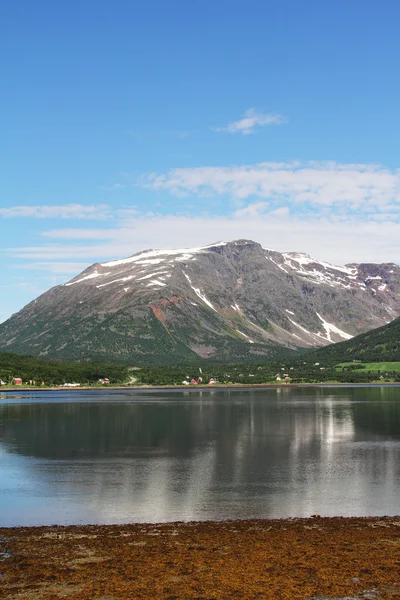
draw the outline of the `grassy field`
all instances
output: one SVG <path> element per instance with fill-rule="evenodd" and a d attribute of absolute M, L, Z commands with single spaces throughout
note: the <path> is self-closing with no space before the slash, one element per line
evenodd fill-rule
<path fill-rule="evenodd" d="M 362 372 L 387 372 L 392 371 L 400 372 L 400 362 L 363 363 L 346 362 L 336 365 L 336 369 L 341 370 L 342 368 L 346 368 L 358 366 L 362 367 Z"/>

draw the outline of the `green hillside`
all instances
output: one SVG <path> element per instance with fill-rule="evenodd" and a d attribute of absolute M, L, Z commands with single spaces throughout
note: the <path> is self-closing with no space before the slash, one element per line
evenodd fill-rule
<path fill-rule="evenodd" d="M 367 363 L 372 363 L 395 362 L 400 361 L 400 317 L 389 323 L 389 324 L 357 336 L 350 340 L 334 344 L 312 352 L 310 356 L 314 359 L 320 361 L 330 364 L 357 361 L 361 361 Z"/>
<path fill-rule="evenodd" d="M 46 385 L 54 385 L 66 383 L 78 382 L 82 384 L 91 384 L 96 383 L 99 379 L 107 377 L 111 384 L 119 383 L 126 380 L 128 371 L 127 367 L 119 364 L 95 362 L 66 362 L 46 360 L 35 357 L 9 353 L 0 352 L 0 379 L 6 383 L 11 383 L 13 378 L 21 378 L 24 384 L 34 379 L 39 386 L 43 380 Z"/>

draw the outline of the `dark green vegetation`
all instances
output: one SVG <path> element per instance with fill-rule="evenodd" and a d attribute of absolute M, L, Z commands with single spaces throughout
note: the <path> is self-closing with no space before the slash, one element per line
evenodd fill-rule
<path fill-rule="evenodd" d="M 359 335 L 352 339 L 345 342 L 337 343 L 318 350 L 312 353 L 316 361 L 324 361 L 330 364 L 336 364 L 356 360 L 369 363 L 374 362 L 393 362 L 400 361 L 400 317 L 390 323 L 384 326 Z"/>
<path fill-rule="evenodd" d="M 236 384 L 249 385 L 270 383 L 285 384 L 285 378 L 290 377 L 288 384 L 314 383 L 328 383 L 332 382 L 345 383 L 368 383 L 378 381 L 400 381 L 400 372 L 395 370 L 365 370 L 356 365 L 339 369 L 333 364 L 315 361 L 313 355 L 309 354 L 308 356 L 283 361 L 251 363 L 242 363 L 231 365 L 203 365 L 202 367 L 188 366 L 158 367 L 143 367 L 135 373 L 137 384 L 160 386 L 165 385 L 180 385 L 185 381 L 197 380 L 200 385 L 208 384 L 211 378 L 215 379 L 218 384 Z"/>
<path fill-rule="evenodd" d="M 140 368 L 133 371 L 125 364 L 87 361 L 81 362 L 61 362 L 8 353 L 0 353 L 0 378 L 7 383 L 11 383 L 13 377 L 20 377 L 25 382 L 35 380 L 39 385 L 43 379 L 47 385 L 55 385 L 67 382 L 78 382 L 82 384 L 96 384 L 98 380 L 105 377 L 109 378 L 111 384 L 128 383 L 134 376 L 136 385 L 182 385 L 184 381 L 197 380 L 199 384 L 208 384 L 213 377 L 219 384 L 242 384 L 285 383 L 285 377 L 290 377 L 290 383 L 351 382 L 367 383 L 373 381 L 400 381 L 400 373 L 399 364 L 395 362 L 400 360 L 400 318 L 387 325 L 344 342 L 336 344 L 317 350 L 305 352 L 283 351 L 273 353 L 267 358 L 260 358 L 255 361 L 253 356 L 245 356 L 246 360 L 239 354 L 230 363 L 208 359 L 200 359 L 180 365 L 150 364 L 139 364 Z M 171 359 L 166 348 L 166 361 Z"/>
<path fill-rule="evenodd" d="M 365 369 L 366 371 L 379 372 L 396 372 L 400 371 L 400 362 L 377 362 L 363 363 L 356 361 L 358 362 L 354 362 L 340 363 L 335 367 L 340 370 L 344 368 L 351 369 Z"/>
<path fill-rule="evenodd" d="M 111 384 L 122 384 L 132 382 L 136 385 L 149 385 L 158 386 L 179 385 L 196 380 L 199 385 L 206 385 L 213 378 L 217 384 L 236 384 L 249 385 L 269 383 L 285 383 L 285 377 L 289 377 L 288 383 L 359 382 L 367 382 L 379 380 L 395 381 L 400 380 L 400 372 L 390 368 L 372 371 L 365 369 L 358 362 L 339 368 L 335 364 L 321 363 L 315 361 L 312 353 L 307 356 L 271 361 L 248 362 L 227 365 L 223 364 L 204 362 L 200 365 L 144 366 L 133 369 L 121 364 L 94 362 L 66 362 L 47 360 L 15 354 L 0 352 L 0 379 L 10 385 L 14 377 L 20 377 L 24 384 L 34 380 L 38 386 L 43 380 L 47 386 L 76 382 L 82 385 L 95 385 L 99 383 L 99 379 L 108 378 Z"/>
<path fill-rule="evenodd" d="M 257 362 L 242 362 L 229 366 L 214 362 L 212 365 L 206 363 L 201 366 L 202 375 L 197 367 L 143 367 L 138 375 L 138 381 L 152 385 L 180 384 L 183 380 L 202 377 L 205 384 L 213 377 L 220 383 L 256 384 L 277 382 L 277 374 L 284 383 L 285 374 L 290 377 L 290 383 L 314 383 L 325 382 L 366 383 L 374 381 L 400 381 L 400 371 L 396 361 L 400 361 L 400 319 L 397 319 L 387 325 L 358 336 L 348 341 L 335 344 L 313 351 L 276 355 L 270 359 Z M 369 361 L 366 366 L 357 361 Z"/>
<path fill-rule="evenodd" d="M 93 384 L 97 383 L 99 379 L 107 377 L 111 384 L 121 383 L 127 380 L 127 367 L 122 365 L 113 363 L 77 362 L 66 362 L 47 360 L 29 356 L 25 356 L 11 353 L 4 353 L 0 352 L 0 378 L 7 384 L 11 383 L 13 378 L 21 378 L 24 384 L 29 381 L 34 380 L 38 386 L 43 380 L 46 385 L 53 385 L 76 382 L 83 384 Z"/>

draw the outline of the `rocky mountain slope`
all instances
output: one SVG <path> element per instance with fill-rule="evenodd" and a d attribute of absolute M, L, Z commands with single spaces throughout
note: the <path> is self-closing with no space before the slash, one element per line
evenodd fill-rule
<path fill-rule="evenodd" d="M 394 264 L 368 264 L 335 266 L 300 253 L 278 253 L 246 239 L 230 242 L 221 242 L 202 248 L 175 250 L 146 250 L 124 259 L 93 265 L 67 283 L 51 289 L 0 325 L 0 349 L 9 351 L 62 359 L 103 358 L 146 363 L 192 362 L 199 359 L 230 360 L 254 359 L 269 355 L 279 348 L 311 348 L 349 339 L 353 336 L 388 323 L 400 314 L 400 267 Z"/>

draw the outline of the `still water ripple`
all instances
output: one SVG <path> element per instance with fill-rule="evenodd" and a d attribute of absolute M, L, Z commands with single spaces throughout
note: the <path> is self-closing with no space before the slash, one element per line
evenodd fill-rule
<path fill-rule="evenodd" d="M 299 517 L 315 514 L 345 516 L 395 515 L 400 513 L 400 387 L 370 386 L 187 391 L 163 390 L 141 390 L 4 393 L 0 394 L 0 526 L 52 524 L 155 522 L 186 520 Z"/>

